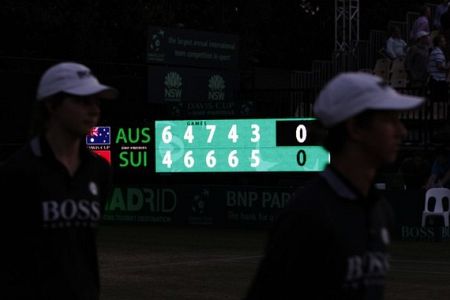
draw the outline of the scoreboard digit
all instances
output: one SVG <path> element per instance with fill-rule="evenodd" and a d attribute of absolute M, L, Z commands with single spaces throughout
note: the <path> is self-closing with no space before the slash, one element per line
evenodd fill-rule
<path fill-rule="evenodd" d="M 314 139 L 310 138 L 309 131 L 315 119 L 311 118 L 299 118 L 295 119 L 245 119 L 223 120 L 181 120 L 155 121 L 155 173 L 186 172 L 289 172 L 295 171 L 306 172 L 322 171 L 330 160 L 330 155 L 321 145 L 314 145 Z"/>

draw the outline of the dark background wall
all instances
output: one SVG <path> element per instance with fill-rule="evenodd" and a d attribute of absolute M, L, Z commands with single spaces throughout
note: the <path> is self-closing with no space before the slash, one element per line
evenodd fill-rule
<path fill-rule="evenodd" d="M 146 29 L 148 25 L 177 26 L 192 29 L 234 33 L 239 34 L 241 49 L 241 66 L 253 65 L 292 69 L 309 68 L 311 59 L 329 58 L 334 45 L 334 0 L 310 0 L 312 6 L 320 8 L 313 16 L 300 7 L 301 0 L 276 1 L 272 0 L 251 0 L 247 1 L 227 0 L 172 1 L 144 0 L 129 1 L 111 0 L 59 0 L 41 1 L 19 0 L 3 0 L 0 5 L 0 32 L 2 39 L 0 50 L 0 55 L 41 58 L 97 60 L 111 62 L 134 63 L 145 63 Z M 365 37 L 370 29 L 385 29 L 388 19 L 403 19 L 407 10 L 417 10 L 422 1 L 390 0 L 373 1 L 360 0 L 360 16 L 361 38 Z"/>
<path fill-rule="evenodd" d="M 240 41 L 240 72 L 248 69 L 265 68 L 273 69 L 275 73 L 284 74 L 290 70 L 310 69 L 312 59 L 329 59 L 334 46 L 334 0 L 311 0 L 311 5 L 321 7 L 314 16 L 305 12 L 300 6 L 301 0 L 276 1 L 272 0 L 200 0 L 196 1 L 168 0 L 139 0 L 131 1 L 109 0 L 56 0 L 42 1 L 20 0 L 1 0 L 0 5 L 0 81 L 3 87 L 0 97 L 1 137 L 6 144 L 16 144 L 22 142 L 27 135 L 31 110 L 39 77 L 47 67 L 61 60 L 75 60 L 88 64 L 103 81 L 116 87 L 121 91 L 121 99 L 129 104 L 145 101 L 146 87 L 146 64 L 145 59 L 147 31 L 147 25 L 166 26 L 238 34 Z M 370 29 L 386 29 L 387 20 L 403 19 L 408 10 L 418 10 L 421 1 L 390 0 L 371 1 L 360 0 L 360 16 L 361 38 L 366 38 Z M 9 151 L 2 146 L 2 153 Z"/>

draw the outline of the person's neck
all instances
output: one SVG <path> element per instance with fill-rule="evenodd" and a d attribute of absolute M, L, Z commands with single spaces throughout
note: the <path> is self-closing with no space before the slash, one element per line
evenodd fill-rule
<path fill-rule="evenodd" d="M 49 145 L 52 150 L 54 154 L 56 159 L 62 163 L 68 170 L 71 175 L 73 175 L 77 169 L 80 163 L 80 147 L 81 139 L 68 134 L 60 130 L 56 129 L 51 129 L 46 132 L 45 136 Z"/>
<path fill-rule="evenodd" d="M 372 183 L 375 177 L 377 169 L 369 160 L 360 153 L 354 152 L 356 153 L 345 152 L 347 153 L 341 153 L 332 158 L 331 165 L 341 173 L 345 178 L 351 182 L 356 189 L 364 195 L 367 196 L 369 192 Z"/>

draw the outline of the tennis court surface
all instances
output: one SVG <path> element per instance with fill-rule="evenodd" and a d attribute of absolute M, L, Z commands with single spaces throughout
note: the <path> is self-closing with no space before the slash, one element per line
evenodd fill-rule
<path fill-rule="evenodd" d="M 125 225 L 109 224 L 101 226 L 99 234 L 99 250 L 102 287 L 102 300 L 177 299 L 215 300 L 224 299 L 242 299 L 255 271 L 263 250 L 267 233 L 267 229 L 217 228 L 194 226 L 140 225 Z M 392 245 L 391 270 L 389 274 L 386 290 L 386 300 L 441 300 L 450 300 L 450 241 L 394 241 Z"/>

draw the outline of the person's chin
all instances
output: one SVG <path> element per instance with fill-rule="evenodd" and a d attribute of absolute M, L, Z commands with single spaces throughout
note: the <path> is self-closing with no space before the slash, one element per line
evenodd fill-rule
<path fill-rule="evenodd" d="M 391 164 L 395 162 L 397 158 L 397 152 L 392 152 L 394 153 L 388 153 L 383 157 L 381 159 L 381 163 L 384 164 Z"/>

